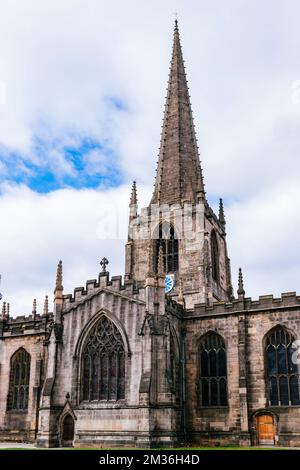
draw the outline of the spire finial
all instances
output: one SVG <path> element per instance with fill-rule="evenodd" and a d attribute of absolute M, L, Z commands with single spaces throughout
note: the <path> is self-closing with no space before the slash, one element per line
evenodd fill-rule
<path fill-rule="evenodd" d="M 158 257 L 157 269 L 157 273 L 159 276 L 163 276 L 165 272 L 164 263 L 163 248 L 161 244 L 160 244 L 159 248 Z"/>
<path fill-rule="evenodd" d="M 35 298 L 33 300 L 32 311 L 33 319 L 37 318 L 36 317 L 37 309 L 37 302 Z"/>
<path fill-rule="evenodd" d="M 243 300 L 245 295 L 244 284 L 243 279 L 243 275 L 242 270 L 243 269 L 239 268 L 238 281 L 238 290 L 237 292 L 239 299 Z"/>
<path fill-rule="evenodd" d="M 138 214 L 137 207 L 138 209 L 137 202 L 137 192 L 136 181 L 133 181 L 131 192 L 129 208 L 129 232 L 128 234 L 130 239 L 132 235 L 132 231 L 130 235 L 130 231 L 132 230 L 132 227 L 130 227 L 130 223 L 135 219 L 136 219 Z"/>
<path fill-rule="evenodd" d="M 177 11 L 174 12 L 175 22 L 175 30 L 178 29 L 178 15 Z"/>
<path fill-rule="evenodd" d="M 44 315 L 48 316 L 49 312 L 49 306 L 48 295 L 45 296 L 44 305 L 44 309 L 43 311 Z"/>
<path fill-rule="evenodd" d="M 63 273 L 62 260 L 60 260 L 57 267 L 56 280 L 56 290 L 63 290 L 62 279 L 63 281 Z"/>
<path fill-rule="evenodd" d="M 133 181 L 131 193 L 130 202 L 130 206 L 138 204 L 137 203 L 137 194 L 136 181 Z"/>
<path fill-rule="evenodd" d="M 224 199 L 220 198 L 219 203 L 219 220 L 222 225 L 225 225 L 226 224 L 224 211 L 223 200 Z"/>

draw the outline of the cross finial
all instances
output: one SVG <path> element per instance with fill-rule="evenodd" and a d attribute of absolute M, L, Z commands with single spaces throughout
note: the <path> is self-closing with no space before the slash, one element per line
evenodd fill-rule
<path fill-rule="evenodd" d="M 107 272 L 106 269 L 106 267 L 109 263 L 108 259 L 105 256 L 100 262 L 100 266 L 102 267 L 102 271 L 103 273 Z"/>

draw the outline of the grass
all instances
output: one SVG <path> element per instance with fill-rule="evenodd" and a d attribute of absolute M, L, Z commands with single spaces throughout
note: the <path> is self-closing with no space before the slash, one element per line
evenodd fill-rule
<path fill-rule="evenodd" d="M 260 451 L 269 450 L 286 450 L 289 448 L 271 447 L 249 447 L 227 446 L 218 446 L 216 447 L 188 447 L 166 448 L 155 448 L 151 449 L 147 448 L 100 448 L 85 448 L 81 447 L 71 448 L 35 448 L 37 447 L 30 448 L 26 447 L 26 448 L 19 447 L 15 448 L 14 447 L 0 448 L 0 452 L 2 450 L 39 450 L 51 451 L 52 450 L 75 450 L 108 451 L 144 451 L 148 452 L 163 451 L 169 452 L 174 451 L 179 451 L 183 450 L 192 452 L 193 451 L 202 451 L 235 450 L 241 451 L 250 450 L 262 450 Z"/>

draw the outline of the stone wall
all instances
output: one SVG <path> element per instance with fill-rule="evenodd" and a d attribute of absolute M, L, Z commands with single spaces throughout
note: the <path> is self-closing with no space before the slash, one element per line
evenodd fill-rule
<path fill-rule="evenodd" d="M 47 323 L 46 319 L 40 317 L 35 321 L 31 318 L 17 317 L 19 318 L 7 320 L 4 324 L 2 334 L 0 341 L 0 440 L 34 441 L 36 436 L 38 421 L 38 416 L 39 398 L 42 385 L 46 361 L 44 342 L 46 335 L 45 330 Z M 7 411 L 7 401 L 9 386 L 10 368 L 11 358 L 20 348 L 24 348 L 31 357 L 28 407 L 28 411 Z"/>
<path fill-rule="evenodd" d="M 300 416 L 300 407 L 296 406 L 285 407 L 281 406 L 273 407 L 269 406 L 265 367 L 264 337 L 274 326 L 281 325 L 293 332 L 296 338 L 300 338 L 300 298 L 293 293 L 287 293 L 277 300 L 270 296 L 261 296 L 258 302 L 247 299 L 227 304 L 217 303 L 211 306 L 197 305 L 195 310 L 190 312 L 185 322 L 187 331 L 186 349 L 187 391 L 190 398 L 188 402 L 188 419 L 190 440 L 205 444 L 219 445 L 226 444 L 257 444 L 256 418 L 259 413 L 268 412 L 272 413 L 276 426 L 276 441 L 278 445 L 283 446 L 288 445 L 299 446 Z M 228 396 L 228 408 L 200 408 L 198 400 L 197 387 L 199 376 L 199 366 L 198 345 L 200 337 L 209 331 L 215 331 L 224 338 L 227 352 Z M 245 365 L 240 351 L 243 339 L 242 347 L 245 352 Z M 241 321 L 245 332 L 244 340 L 241 336 Z M 246 375 L 243 383 L 241 375 L 244 366 Z"/>

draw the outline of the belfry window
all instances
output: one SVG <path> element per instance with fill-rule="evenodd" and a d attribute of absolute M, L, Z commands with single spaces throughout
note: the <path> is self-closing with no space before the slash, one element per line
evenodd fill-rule
<path fill-rule="evenodd" d="M 269 332 L 266 339 L 266 347 L 265 347 L 269 402 L 271 406 L 300 406 L 299 387 L 299 379 L 297 363 L 293 360 L 293 356 L 295 349 L 292 345 L 296 338 L 284 328 L 279 326 Z"/>
<path fill-rule="evenodd" d="M 227 406 L 228 402 L 227 395 L 227 372 L 226 353 L 224 341 L 220 336 L 215 333 L 208 333 L 200 342 L 199 354 L 200 356 L 199 365 L 200 369 L 199 392 L 199 400 L 200 406 L 206 407 L 217 406 Z"/>
<path fill-rule="evenodd" d="M 83 375 L 82 398 L 86 401 L 115 401 L 125 398 L 125 354 L 123 341 L 119 331 L 113 322 L 109 320 L 106 316 L 102 316 L 95 326 L 90 334 L 85 346 L 83 353 Z"/>
<path fill-rule="evenodd" d="M 178 271 L 179 263 L 179 255 L 178 251 L 179 249 L 177 236 L 173 226 L 165 222 L 158 226 L 158 229 L 155 234 L 155 269 L 157 272 L 158 259 L 159 255 L 160 245 L 162 247 L 163 255 L 164 269 L 166 273 L 170 273 Z"/>
<path fill-rule="evenodd" d="M 212 277 L 215 282 L 219 282 L 219 250 L 218 246 L 217 237 L 215 231 L 213 230 L 211 234 L 211 259 L 212 273 Z"/>
<path fill-rule="evenodd" d="M 7 410 L 26 411 L 28 408 L 29 384 L 30 374 L 30 356 L 25 349 L 21 348 L 12 356 L 11 360 L 10 369 L 9 386 L 9 390 L 7 404 Z"/>

